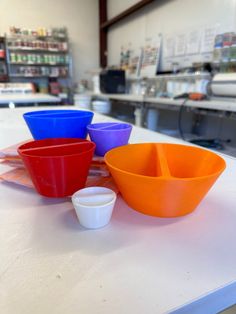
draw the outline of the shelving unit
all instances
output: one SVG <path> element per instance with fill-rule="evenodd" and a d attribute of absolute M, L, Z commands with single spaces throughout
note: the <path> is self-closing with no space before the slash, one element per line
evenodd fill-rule
<path fill-rule="evenodd" d="M 12 82 L 16 82 L 20 81 L 37 83 L 40 92 L 40 87 L 45 89 L 53 83 L 57 82 L 58 83 L 62 81 L 65 89 L 72 86 L 72 80 L 72 60 L 69 47 L 69 42 L 67 33 L 57 35 L 53 34 L 25 34 L 17 33 L 10 36 L 6 36 L 5 40 L 6 44 L 6 56 L 9 79 Z"/>

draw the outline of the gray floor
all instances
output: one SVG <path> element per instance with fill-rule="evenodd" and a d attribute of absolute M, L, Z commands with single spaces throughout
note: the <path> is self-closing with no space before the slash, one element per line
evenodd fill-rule
<path fill-rule="evenodd" d="M 224 149 L 222 150 L 214 150 L 217 152 L 221 153 L 234 157 L 236 157 L 236 148 L 235 144 L 234 146 L 229 144 L 223 143 Z M 177 130 L 159 130 L 159 132 L 160 132 L 167 135 L 175 137 L 179 139 L 180 138 L 179 131 Z M 186 139 L 198 139 L 199 137 L 192 134 L 191 134 L 185 133 Z M 236 312 L 234 313 L 236 314 Z"/>
<path fill-rule="evenodd" d="M 219 313 L 222 314 L 236 314 L 236 305 L 233 306 L 226 310 L 222 312 Z"/>

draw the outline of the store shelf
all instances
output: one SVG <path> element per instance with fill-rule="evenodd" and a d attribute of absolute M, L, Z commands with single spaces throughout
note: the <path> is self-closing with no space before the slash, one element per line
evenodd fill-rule
<path fill-rule="evenodd" d="M 13 35 L 6 37 L 10 40 L 17 40 L 21 39 L 30 40 L 40 40 L 44 41 L 48 40 L 53 41 L 66 41 L 68 40 L 68 36 L 56 36 L 50 35 L 46 36 L 40 35 L 31 35 L 15 34 L 17 35 Z"/>
<path fill-rule="evenodd" d="M 69 77 L 67 76 L 59 76 L 43 75 L 31 75 L 15 74 L 11 74 L 10 77 L 15 78 L 65 78 L 65 79 Z"/>
<path fill-rule="evenodd" d="M 8 50 L 13 52 L 30 52 L 41 53 L 39 52 L 48 53 L 58 53 L 67 54 L 70 52 L 67 50 L 61 50 L 45 49 L 29 48 L 26 47 L 22 48 L 23 47 L 12 48 L 8 47 Z"/>
<path fill-rule="evenodd" d="M 67 67 L 70 65 L 67 63 L 27 63 L 13 62 L 8 63 L 11 65 L 22 66 L 62 66 Z"/>
<path fill-rule="evenodd" d="M 65 79 L 69 80 L 71 75 L 71 62 L 72 62 L 69 50 L 68 36 L 64 36 L 59 38 L 56 36 L 39 36 L 38 34 L 30 35 L 17 34 L 15 35 L 6 37 L 6 52 L 9 77 L 11 80 L 23 78 L 30 80 L 31 79 L 40 84 L 39 80 L 44 78 Z"/>

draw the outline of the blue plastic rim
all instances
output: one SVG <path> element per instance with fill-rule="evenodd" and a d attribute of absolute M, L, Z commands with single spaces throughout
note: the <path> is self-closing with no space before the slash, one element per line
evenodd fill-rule
<path fill-rule="evenodd" d="M 93 118 L 94 113 L 90 111 L 74 110 L 65 110 L 60 109 L 58 110 L 48 110 L 28 112 L 23 115 L 25 121 L 34 139 L 37 140 L 51 138 L 87 138 L 87 127 L 91 122 Z"/>

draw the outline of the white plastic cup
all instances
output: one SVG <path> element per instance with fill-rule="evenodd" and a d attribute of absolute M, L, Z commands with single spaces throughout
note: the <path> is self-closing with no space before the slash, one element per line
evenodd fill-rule
<path fill-rule="evenodd" d="M 90 109 L 91 103 L 91 97 L 90 95 L 82 94 L 75 94 L 74 97 L 74 105 L 77 106 L 82 107 L 80 108 Z"/>
<path fill-rule="evenodd" d="M 142 127 L 142 110 L 140 108 L 136 108 L 134 112 L 135 118 L 135 125 L 139 127 Z"/>
<path fill-rule="evenodd" d="M 116 199 L 116 193 L 110 189 L 103 187 L 89 187 L 80 190 L 74 193 L 72 197 L 72 202 L 74 206 L 78 219 L 80 223 L 83 227 L 91 229 L 95 229 L 103 227 L 108 224 L 111 218 Z"/>
<path fill-rule="evenodd" d="M 111 110 L 111 103 L 107 100 L 96 100 L 92 102 L 92 107 L 94 111 L 102 114 L 109 114 Z"/>
<path fill-rule="evenodd" d="M 147 127 L 150 131 L 151 130 L 157 131 L 158 125 L 159 115 L 159 111 L 156 109 L 149 108 L 147 114 Z"/>

